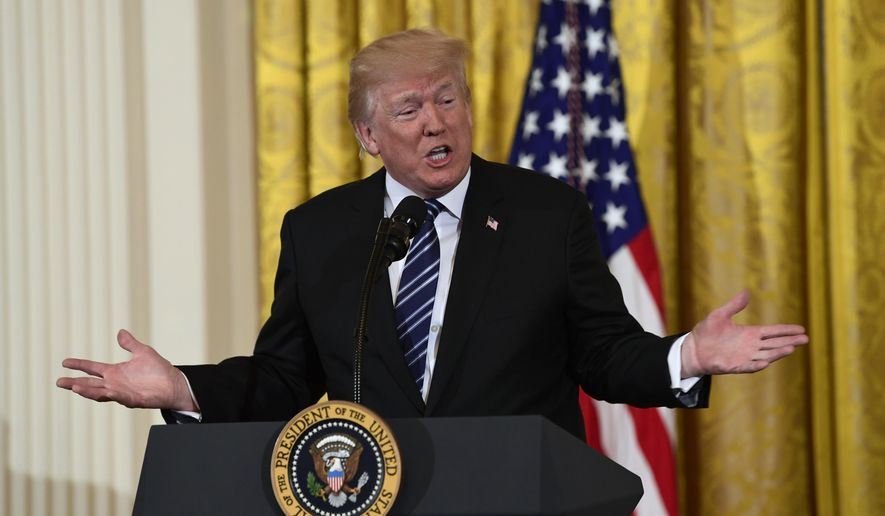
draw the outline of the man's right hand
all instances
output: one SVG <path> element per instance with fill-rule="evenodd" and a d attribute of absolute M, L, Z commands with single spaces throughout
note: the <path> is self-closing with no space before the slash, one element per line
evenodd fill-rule
<path fill-rule="evenodd" d="M 57 386 L 74 392 L 86 398 L 101 402 L 114 401 L 129 408 L 154 408 L 194 412 L 199 410 L 191 396 L 184 375 L 151 347 L 138 341 L 127 330 L 119 330 L 117 337 L 119 346 L 133 354 L 130 360 L 114 364 L 103 363 L 84 359 L 68 358 L 62 362 L 62 367 L 83 372 L 91 376 L 77 377 L 61 377 L 56 381 Z"/>

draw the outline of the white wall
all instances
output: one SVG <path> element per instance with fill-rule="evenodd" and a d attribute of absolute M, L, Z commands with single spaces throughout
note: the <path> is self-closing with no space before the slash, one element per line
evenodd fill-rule
<path fill-rule="evenodd" d="M 53 386 L 63 357 L 83 356 L 106 361 L 123 361 L 127 354 L 115 346 L 116 329 L 126 327 L 178 364 L 214 360 L 232 354 L 249 352 L 258 324 L 254 183 L 250 4 L 249 0 L 0 0 L 0 516 L 130 514 L 149 424 L 160 421 L 154 411 L 132 411 L 113 405 L 92 403 Z"/>

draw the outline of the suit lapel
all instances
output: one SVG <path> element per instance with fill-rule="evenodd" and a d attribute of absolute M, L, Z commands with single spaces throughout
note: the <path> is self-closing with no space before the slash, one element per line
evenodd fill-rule
<path fill-rule="evenodd" d="M 462 213 L 462 226 L 455 259 L 455 263 L 445 311 L 443 330 L 427 404 L 427 414 L 431 415 L 439 402 L 456 370 L 457 364 L 466 344 L 472 327 L 484 300 L 489 281 L 493 274 L 501 244 L 508 229 L 506 218 L 501 201 L 502 195 L 495 183 L 495 176 L 488 171 L 486 162 L 474 156 L 470 181 Z"/>
<path fill-rule="evenodd" d="M 395 332 L 395 323 L 389 278 L 386 273 L 381 275 L 374 285 L 370 301 L 366 348 L 373 351 L 379 355 L 392 377 L 412 404 L 423 414 L 425 408 L 425 404 L 408 369 Z M 375 234 L 378 223 L 383 216 L 383 201 L 385 193 L 385 174 L 383 169 L 370 176 L 365 182 L 366 189 L 354 196 L 353 203 L 354 207 L 359 213 L 356 230 L 366 234 Z M 359 272 L 361 280 L 365 272 L 366 263 Z M 341 309 L 352 309 L 346 306 Z"/>

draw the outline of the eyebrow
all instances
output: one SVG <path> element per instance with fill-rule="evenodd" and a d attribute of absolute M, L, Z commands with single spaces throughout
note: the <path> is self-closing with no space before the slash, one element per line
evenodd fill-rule
<path fill-rule="evenodd" d="M 412 102 L 418 102 L 421 96 L 417 93 L 413 92 L 408 92 L 399 97 L 394 100 L 394 105 L 398 106 Z"/>
<path fill-rule="evenodd" d="M 394 99 L 394 105 L 399 106 L 413 102 L 419 102 L 422 96 L 416 92 L 408 92 Z M 454 88 L 455 85 L 453 81 L 448 81 L 439 85 L 434 91 L 434 96 L 438 95 Z"/>
<path fill-rule="evenodd" d="M 436 88 L 435 93 L 436 94 L 438 94 L 454 88 L 455 86 L 454 82 L 452 81 L 447 81 Z"/>

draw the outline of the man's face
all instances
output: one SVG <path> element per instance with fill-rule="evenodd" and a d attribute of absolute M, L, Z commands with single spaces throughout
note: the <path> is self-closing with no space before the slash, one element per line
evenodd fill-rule
<path fill-rule="evenodd" d="M 424 198 L 438 198 L 456 186 L 465 176 L 470 163 L 472 147 L 472 119 L 468 102 L 451 73 L 426 78 L 394 80 L 383 84 L 376 92 L 376 104 L 369 123 L 357 122 L 357 130 L 368 152 L 374 156 L 380 156 L 388 172 L 396 180 Z"/>

